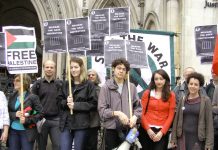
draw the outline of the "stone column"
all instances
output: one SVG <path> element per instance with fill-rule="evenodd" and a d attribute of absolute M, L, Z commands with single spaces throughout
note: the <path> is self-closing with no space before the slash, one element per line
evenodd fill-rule
<path fill-rule="evenodd" d="M 145 4 L 145 0 L 138 0 L 138 6 L 140 9 L 140 18 L 138 22 L 139 28 L 142 29 L 143 29 L 144 17 L 144 12 Z"/>
<path fill-rule="evenodd" d="M 87 0 L 83 0 L 82 11 L 82 15 L 85 16 L 83 17 L 88 16 L 88 6 L 87 8 L 88 4 L 87 6 Z"/>
<path fill-rule="evenodd" d="M 179 3 L 178 0 L 167 0 L 167 31 L 174 32 L 176 36 L 174 38 L 174 57 L 175 71 L 175 75 L 178 76 L 180 75 L 180 60 L 181 48 L 180 44 L 181 36 L 181 31 L 179 15 L 180 11 L 179 7 Z"/>

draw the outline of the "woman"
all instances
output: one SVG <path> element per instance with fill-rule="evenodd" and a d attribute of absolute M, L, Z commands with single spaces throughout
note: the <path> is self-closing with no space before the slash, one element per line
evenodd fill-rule
<path fill-rule="evenodd" d="M 208 97 L 199 94 L 200 86 L 201 88 L 204 84 L 204 78 L 202 74 L 198 73 L 195 72 L 190 74 L 187 79 L 188 89 L 188 95 L 180 99 L 177 109 L 177 111 L 173 125 L 172 138 L 171 143 L 179 150 L 212 150 L 213 148 L 213 128 L 212 111 L 211 102 Z"/>
<path fill-rule="evenodd" d="M 31 79 L 28 75 L 24 75 L 23 78 L 23 87 L 24 105 L 24 109 L 23 113 L 20 109 L 21 108 L 20 103 L 21 88 L 20 75 L 15 75 L 14 82 L 14 86 L 15 92 L 10 96 L 8 106 L 11 123 L 9 135 L 9 150 L 32 150 L 34 142 L 37 136 L 36 122 L 42 119 L 42 106 L 40 103 L 38 96 L 35 95 L 30 93 L 29 88 L 29 87 L 31 83 Z"/>
<path fill-rule="evenodd" d="M 100 118 L 97 110 L 95 110 L 90 112 L 90 126 L 89 130 L 88 143 L 85 147 L 86 150 L 97 150 L 98 142 L 98 131 L 100 128 Z M 98 96 L 100 91 L 100 87 L 99 84 L 101 83 L 100 80 L 99 76 L 95 70 L 93 69 L 89 69 L 88 72 L 88 80 L 92 81 L 95 85 L 96 91 L 97 96 Z"/>
<path fill-rule="evenodd" d="M 95 85 L 96 87 L 96 91 L 98 97 L 100 91 L 100 87 L 99 84 L 101 84 L 100 78 L 97 72 L 93 69 L 89 69 L 88 72 L 88 80 L 92 81 Z"/>
<path fill-rule="evenodd" d="M 6 143 L 8 136 L 8 131 L 10 123 L 8 109 L 8 103 L 6 97 L 2 91 L 0 91 L 0 143 L 3 142 L 1 143 Z M 0 145 L 0 150 L 1 150 L 1 146 Z"/>
<path fill-rule="evenodd" d="M 167 132 L 169 129 L 173 120 L 175 111 L 175 97 L 174 93 L 170 91 L 170 79 L 168 75 L 164 70 L 160 69 L 159 69 L 152 74 L 151 81 L 149 85 L 149 89 L 145 91 L 142 97 L 142 107 L 143 107 L 141 119 L 141 126 L 139 138 L 143 148 L 141 149 L 146 150 L 165 150 L 167 147 L 168 141 L 168 137 Z"/>
<path fill-rule="evenodd" d="M 87 77 L 84 64 L 81 58 L 73 57 L 70 61 L 71 72 L 72 84 L 72 96 L 69 95 L 69 89 L 67 83 L 63 95 L 60 102 L 61 113 L 60 120 L 61 137 L 60 135 L 61 141 L 61 150 L 71 150 L 73 141 L 74 141 L 74 149 L 77 150 L 83 150 L 86 144 L 90 123 L 90 111 L 93 110 L 97 110 L 97 98 L 95 90 L 95 86 L 92 82 L 87 80 Z M 71 108 L 73 112 L 71 116 L 70 112 Z"/>

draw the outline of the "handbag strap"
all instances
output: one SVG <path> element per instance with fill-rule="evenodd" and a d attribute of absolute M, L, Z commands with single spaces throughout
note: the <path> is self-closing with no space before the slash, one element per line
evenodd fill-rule
<path fill-rule="evenodd" d="M 150 100 L 150 91 L 148 95 L 148 100 L 145 111 L 145 115 L 147 113 L 148 107 Z"/>

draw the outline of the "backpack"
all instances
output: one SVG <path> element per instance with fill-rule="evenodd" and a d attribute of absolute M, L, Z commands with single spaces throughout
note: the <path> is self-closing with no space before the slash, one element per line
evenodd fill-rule
<path fill-rule="evenodd" d="M 56 85 L 57 91 L 58 91 L 62 89 L 63 89 L 63 81 L 58 79 L 55 79 L 54 81 L 55 87 Z M 36 95 L 39 95 L 40 88 L 42 83 L 42 79 L 40 79 L 34 82 L 36 83 L 34 83 L 36 86 L 37 91 L 36 89 Z"/>

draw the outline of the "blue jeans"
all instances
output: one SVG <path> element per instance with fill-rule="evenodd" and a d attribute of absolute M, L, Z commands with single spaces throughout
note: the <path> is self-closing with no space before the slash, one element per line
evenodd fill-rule
<path fill-rule="evenodd" d="M 61 132 L 60 139 L 60 144 L 61 150 L 72 150 L 72 145 L 74 140 L 74 149 L 77 150 L 84 150 L 86 142 L 87 142 L 88 134 L 88 129 L 75 130 L 71 130 L 70 132 L 70 130 L 65 128 L 63 132 Z"/>
<path fill-rule="evenodd" d="M 33 148 L 33 146 L 34 142 L 29 142 L 27 138 L 26 131 L 24 130 L 18 130 L 10 129 L 9 136 L 9 150 L 32 150 Z"/>

